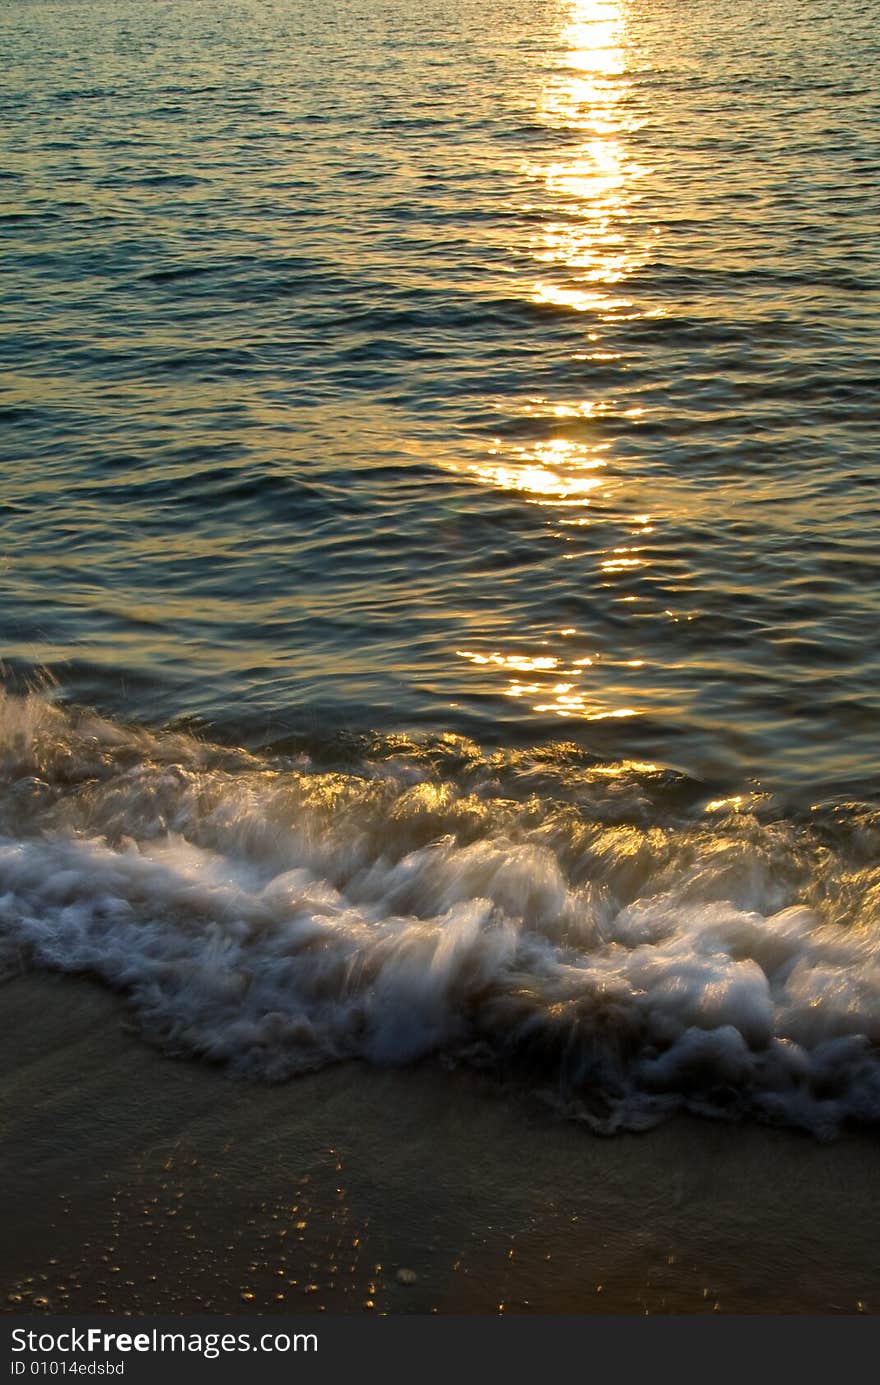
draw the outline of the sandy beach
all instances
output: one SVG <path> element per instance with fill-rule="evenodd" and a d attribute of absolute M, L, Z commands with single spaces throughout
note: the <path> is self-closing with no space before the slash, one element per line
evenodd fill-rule
<path fill-rule="evenodd" d="M 424 1313 L 853 1313 L 874 1310 L 880 1299 L 873 1139 L 850 1135 L 828 1144 L 782 1131 L 681 1118 L 644 1134 L 603 1138 L 473 1076 L 430 1069 L 379 1072 L 351 1063 L 272 1087 L 233 1080 L 217 1069 L 157 1053 L 128 1031 L 123 1002 L 85 980 L 26 976 L 3 988 L 3 1301 L 7 1311 L 85 1312 Z"/>

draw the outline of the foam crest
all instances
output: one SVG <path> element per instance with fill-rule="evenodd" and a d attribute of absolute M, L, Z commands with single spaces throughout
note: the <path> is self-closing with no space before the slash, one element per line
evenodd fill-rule
<path fill-rule="evenodd" d="M 301 754 L 262 757 L 64 711 L 43 698 L 3 698 L 0 709 L 0 956 L 7 975 L 27 966 L 90 974 L 125 994 L 144 1036 L 172 1052 L 200 1055 L 245 1074 L 275 1081 L 342 1058 L 397 1065 L 430 1058 L 479 1064 L 542 1093 L 602 1131 L 642 1127 L 679 1108 L 719 1115 L 749 1114 L 830 1134 L 847 1121 L 880 1120 L 880 966 L 876 829 L 868 809 L 841 810 L 804 822 L 751 812 L 712 817 L 674 805 L 642 812 L 656 786 L 644 782 L 611 803 L 600 783 L 629 774 L 597 776 L 561 752 L 557 774 L 544 762 L 538 794 L 533 773 L 473 749 L 370 749 L 341 768 L 320 769 Z"/>

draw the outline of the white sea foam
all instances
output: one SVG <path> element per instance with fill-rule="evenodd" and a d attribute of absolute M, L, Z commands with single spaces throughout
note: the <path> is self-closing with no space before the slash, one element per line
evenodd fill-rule
<path fill-rule="evenodd" d="M 249 1075 L 276 1080 L 348 1056 L 391 1065 L 434 1056 L 497 1066 L 604 1130 L 639 1127 L 679 1107 L 714 1113 L 748 1113 L 830 1134 L 845 1120 L 880 1120 L 880 962 L 875 842 L 864 814 L 853 827 L 853 854 L 804 826 L 739 814 L 717 821 L 659 813 L 642 823 L 609 811 L 614 775 L 557 796 L 512 793 L 523 767 L 483 766 L 445 778 L 428 757 L 379 758 L 333 773 L 73 716 L 39 699 L 6 699 L 0 707 L 0 955 L 8 972 L 28 966 L 92 973 L 127 995 L 144 1035 L 175 1052 L 203 1055 Z"/>

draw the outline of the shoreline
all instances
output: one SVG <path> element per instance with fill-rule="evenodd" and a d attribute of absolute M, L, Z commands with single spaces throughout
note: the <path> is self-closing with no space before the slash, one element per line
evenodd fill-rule
<path fill-rule="evenodd" d="M 877 1311 L 880 1295 L 874 1179 L 876 1139 L 850 1133 L 824 1145 L 796 1132 L 678 1117 L 645 1133 L 602 1137 L 474 1076 L 425 1067 L 388 1071 L 347 1063 L 274 1086 L 247 1083 L 197 1061 L 165 1057 L 129 1031 L 120 998 L 81 978 L 28 974 L 3 985 L 3 1246 L 0 1252 L 0 1302 L 11 1313 L 348 1313 L 852 1313 Z"/>

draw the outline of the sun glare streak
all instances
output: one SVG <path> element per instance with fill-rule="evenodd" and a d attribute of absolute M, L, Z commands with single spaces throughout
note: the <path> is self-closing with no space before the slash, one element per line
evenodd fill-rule
<path fill-rule="evenodd" d="M 648 257 L 648 243 L 635 235 L 630 224 L 637 199 L 636 182 L 645 171 L 633 158 L 631 136 L 639 125 L 629 108 L 628 59 L 624 0 L 571 0 L 563 13 L 551 73 L 538 100 L 538 118 L 548 131 L 545 156 L 523 166 L 525 177 L 541 189 L 540 199 L 526 209 L 539 215 L 538 230 L 512 248 L 521 259 L 524 250 L 532 271 L 523 288 L 534 303 L 585 315 L 590 326 L 611 320 L 631 320 L 644 312 L 625 291 L 625 282 Z M 609 483 L 600 473 L 606 463 L 597 455 L 608 447 L 556 435 L 565 426 L 611 413 L 617 402 L 598 399 L 556 401 L 531 397 L 522 412 L 545 421 L 554 436 L 527 449 L 496 442 L 480 460 L 450 466 L 503 491 L 517 491 L 534 504 L 588 508 L 594 493 Z M 598 332 L 588 331 L 587 340 L 597 341 Z M 591 358 L 612 358 L 598 351 Z M 589 358 L 576 352 L 573 359 Z"/>
<path fill-rule="evenodd" d="M 639 717 L 642 713 L 634 707 L 612 705 L 589 687 L 588 680 L 595 661 L 593 657 L 585 656 L 569 662 L 558 656 L 495 651 L 481 652 L 469 649 L 457 649 L 456 656 L 472 666 L 478 678 L 488 674 L 488 680 L 483 683 L 483 692 L 517 700 L 528 700 L 532 711 L 565 719 L 574 718 L 590 721 Z M 642 661 L 611 659 L 602 662 L 622 668 L 641 666 Z M 499 687 L 493 676 L 497 670 L 507 674 L 507 686 Z M 559 633 L 575 634 L 574 629 Z"/>
<path fill-rule="evenodd" d="M 602 475 L 597 475 L 606 465 L 598 447 L 590 448 L 570 440 L 556 438 L 527 447 L 520 446 L 503 448 L 498 442 L 490 448 L 486 459 L 468 464 L 467 469 L 470 475 L 501 490 L 520 492 L 533 503 L 547 505 L 586 504 L 589 494 L 603 484 Z M 453 464 L 452 470 L 461 469 Z"/>
<path fill-rule="evenodd" d="M 584 342 L 597 343 L 604 323 L 639 317 L 644 311 L 627 290 L 627 282 L 649 256 L 652 232 L 637 232 L 638 180 L 645 171 L 634 159 L 632 137 L 638 122 L 631 112 L 625 15 L 627 0 L 569 0 L 550 74 L 538 103 L 538 118 L 548 131 L 543 154 L 524 166 L 524 174 L 539 191 L 527 209 L 540 215 L 516 249 L 521 264 L 524 251 L 530 268 L 522 289 L 536 304 L 584 315 Z M 642 410 L 608 397 L 552 398 L 536 393 L 518 401 L 507 398 L 497 404 L 500 414 L 528 420 L 547 435 L 524 443 L 494 437 L 481 455 L 448 465 L 501 492 L 514 492 L 528 504 L 544 507 L 563 562 L 577 562 L 586 552 L 577 532 L 605 514 L 621 481 L 608 471 L 610 443 L 600 439 L 610 417 L 638 417 Z M 470 666 L 471 686 L 483 696 L 509 698 L 539 715 L 586 721 L 634 718 L 644 714 L 631 702 L 644 661 L 621 649 L 611 656 L 583 646 L 573 626 L 553 633 L 572 640 L 571 653 L 555 654 L 550 639 L 533 639 L 540 654 L 459 648 L 456 656 Z M 589 555 L 610 603 L 638 599 L 618 592 L 642 580 L 650 557 L 638 538 L 650 531 L 647 514 L 635 516 L 626 532 L 637 541 Z M 574 360 L 617 359 L 612 353 L 575 351 Z M 524 644 L 534 632 L 521 631 Z M 610 687 L 606 674 L 616 668 Z"/>
<path fill-rule="evenodd" d="M 574 0 L 560 38 L 564 49 L 542 98 L 538 114 L 548 126 L 580 137 L 567 159 L 529 166 L 528 177 L 543 184 L 553 209 L 530 247 L 534 260 L 549 271 L 534 284 L 534 301 L 613 317 L 634 304 L 607 291 L 627 278 L 644 260 L 647 247 L 634 244 L 627 225 L 631 210 L 638 198 L 634 183 L 646 171 L 633 160 L 627 137 L 637 127 L 625 104 L 628 92 L 624 5 L 617 0 Z"/>

